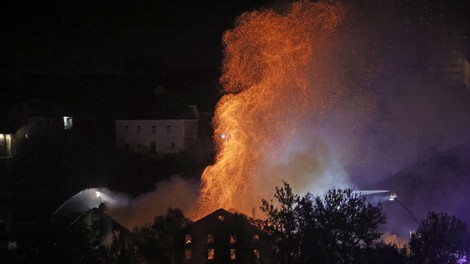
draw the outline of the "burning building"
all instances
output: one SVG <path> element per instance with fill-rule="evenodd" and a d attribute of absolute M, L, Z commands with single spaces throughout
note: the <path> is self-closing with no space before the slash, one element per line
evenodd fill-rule
<path fill-rule="evenodd" d="M 262 232 L 249 222 L 246 216 L 240 214 L 232 213 L 222 209 L 218 209 L 195 222 L 190 224 L 183 229 L 184 240 L 180 240 L 182 250 L 181 253 L 185 256 L 180 256 L 180 259 L 184 259 L 183 263 L 274 263 L 274 249 L 270 246 Z"/>

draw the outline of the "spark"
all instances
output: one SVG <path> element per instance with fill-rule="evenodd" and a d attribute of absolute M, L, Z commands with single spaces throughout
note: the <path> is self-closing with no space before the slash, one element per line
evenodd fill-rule
<path fill-rule="evenodd" d="M 267 184 L 262 177 L 267 158 L 281 155 L 282 147 L 300 126 L 302 117 L 308 112 L 315 94 L 315 90 L 311 83 L 312 73 L 311 65 L 313 61 L 319 61 L 324 52 L 321 47 L 329 44 L 333 34 L 341 23 L 345 12 L 343 7 L 335 4 L 303 2 L 293 4 L 288 12 L 280 13 L 270 10 L 258 11 L 242 14 L 233 30 L 226 32 L 223 37 L 225 52 L 224 62 L 220 81 L 223 86 L 225 94 L 220 100 L 217 105 L 213 122 L 217 151 L 215 164 L 206 168 L 201 178 L 201 188 L 197 211 L 193 217 L 200 217 L 219 208 L 234 208 L 242 212 L 248 212 L 261 201 L 257 190 L 260 184 Z"/>

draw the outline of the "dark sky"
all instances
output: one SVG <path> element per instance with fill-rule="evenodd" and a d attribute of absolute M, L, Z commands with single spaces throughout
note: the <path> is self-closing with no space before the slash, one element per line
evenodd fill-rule
<path fill-rule="evenodd" d="M 170 93 L 178 98 L 186 97 L 183 103 L 199 104 L 202 110 L 212 110 L 219 95 L 217 79 L 220 73 L 222 50 L 221 39 L 223 32 L 233 27 L 237 17 L 244 12 L 253 10 L 265 5 L 267 0 L 204 0 L 194 1 L 172 0 L 138 1 L 92 0 L 51 0 L 47 1 L 9 1 L 0 5 L 0 85 L 3 91 L 0 101 L 0 112 L 5 112 L 9 105 L 34 98 L 45 96 L 50 100 L 63 104 L 71 98 L 79 102 L 93 101 L 95 96 L 106 97 L 113 93 L 125 98 L 127 102 L 133 102 L 131 96 L 149 96 L 156 87 L 163 86 Z M 98 105 L 103 101 L 98 98 Z"/>
<path fill-rule="evenodd" d="M 236 17 L 245 11 L 254 9 L 262 5 L 265 1 L 241 0 L 223 0 L 184 1 L 178 0 L 138 1 L 54 0 L 56 1 L 9 1 L 1 4 L 1 23 L 0 76 L 8 76 L 26 73 L 45 73 L 68 77 L 92 73 L 120 73 L 128 61 L 145 60 L 161 68 L 179 67 L 184 68 L 212 68 L 220 66 L 221 50 L 220 39 L 223 32 L 232 26 Z"/>

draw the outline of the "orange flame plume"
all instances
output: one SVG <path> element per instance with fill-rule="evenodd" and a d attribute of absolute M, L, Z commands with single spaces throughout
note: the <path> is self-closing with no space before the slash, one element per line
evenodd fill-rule
<path fill-rule="evenodd" d="M 233 209 L 249 213 L 252 207 L 260 204 L 260 194 L 256 192 L 257 186 L 264 183 L 260 176 L 267 160 L 279 154 L 279 148 L 299 125 L 299 121 L 315 94 L 311 86 L 312 72 L 309 68 L 310 63 L 316 60 L 321 52 L 320 47 L 329 41 L 341 23 L 344 16 L 344 8 L 338 5 L 323 3 L 310 3 L 306 1 L 292 4 L 287 11 L 279 12 L 271 10 L 257 11 L 243 14 L 238 20 L 235 29 L 226 32 L 223 38 L 225 49 L 225 56 L 221 79 L 225 94 L 218 103 L 213 121 L 215 130 L 214 135 L 217 147 L 216 163 L 206 168 L 202 176 L 202 184 L 196 217 L 200 217 L 219 208 Z"/>

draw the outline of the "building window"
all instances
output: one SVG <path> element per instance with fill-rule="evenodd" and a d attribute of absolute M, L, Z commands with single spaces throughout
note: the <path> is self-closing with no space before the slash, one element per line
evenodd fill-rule
<path fill-rule="evenodd" d="M 137 133 L 140 134 L 141 132 L 141 127 L 139 124 L 137 127 Z"/>
<path fill-rule="evenodd" d="M 152 134 L 155 134 L 156 132 L 156 127 L 154 124 L 152 127 L 151 133 L 152 131 Z"/>
<path fill-rule="evenodd" d="M 253 242 L 257 242 L 259 239 L 259 235 L 257 234 L 255 234 L 253 238 Z"/>
<path fill-rule="evenodd" d="M 171 125 L 167 125 L 167 134 L 170 134 L 171 132 Z"/>
<path fill-rule="evenodd" d="M 213 249 L 208 249 L 208 255 L 207 259 L 210 260 L 214 260 L 215 256 L 215 250 Z"/>
<path fill-rule="evenodd" d="M 260 256 L 259 250 L 257 249 L 253 249 L 253 253 L 257 261 L 259 260 Z"/>
<path fill-rule="evenodd" d="M 185 237 L 185 243 L 187 244 L 191 244 L 192 240 L 191 239 L 191 235 L 190 234 L 186 234 Z"/>
<path fill-rule="evenodd" d="M 225 219 L 226 218 L 222 215 L 220 215 L 219 214 L 218 219 L 223 222 Z"/>
<path fill-rule="evenodd" d="M 207 239 L 207 244 L 211 244 L 214 243 L 214 236 L 212 234 L 208 234 Z"/>
<path fill-rule="evenodd" d="M 68 116 L 64 116 L 63 119 L 63 123 L 65 131 L 66 130 L 72 129 L 73 125 L 73 121 L 72 117 Z"/>
<path fill-rule="evenodd" d="M 236 258 L 236 250 L 234 249 L 230 249 L 230 258 L 231 260 L 235 260 Z"/>
<path fill-rule="evenodd" d="M 185 249 L 185 259 L 189 259 L 187 260 L 191 259 L 191 249 Z"/>
<path fill-rule="evenodd" d="M 231 244 L 235 244 L 236 242 L 236 235 L 230 235 L 229 242 Z"/>
<path fill-rule="evenodd" d="M 125 133 L 128 134 L 129 132 L 129 127 L 127 124 L 125 127 Z"/>

